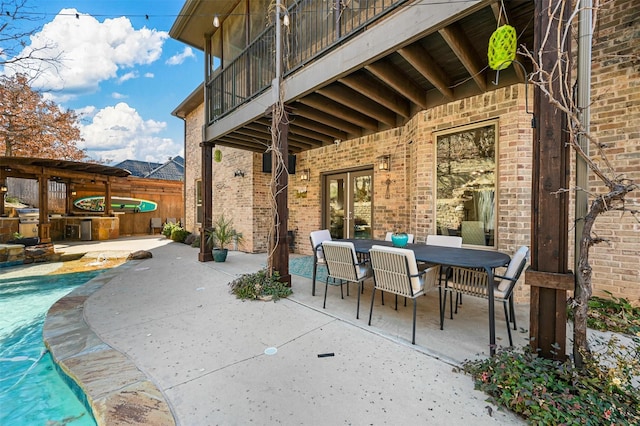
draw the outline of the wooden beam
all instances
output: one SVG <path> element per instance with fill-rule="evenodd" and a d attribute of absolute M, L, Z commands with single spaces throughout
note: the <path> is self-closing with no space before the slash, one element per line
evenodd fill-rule
<path fill-rule="evenodd" d="M 352 135 L 361 136 L 361 128 L 347 121 L 305 105 L 299 102 L 297 102 L 293 108 L 295 116 L 304 117 L 309 119 L 326 125 L 334 128 L 344 133 L 345 137 L 339 138 L 343 140 L 349 139 L 347 135 Z M 297 120 L 294 116 L 292 120 Z"/>
<path fill-rule="evenodd" d="M 325 97 L 318 94 L 313 94 L 299 100 L 300 102 L 313 108 L 316 108 L 326 113 L 349 121 L 371 131 L 378 131 L 378 122 L 365 115 L 344 106 Z"/>
<path fill-rule="evenodd" d="M 452 50 L 469 73 L 471 77 L 482 91 L 486 91 L 487 86 L 486 81 L 486 73 L 480 60 L 471 43 L 458 23 L 454 23 L 440 30 L 439 33 L 447 43 Z"/>
<path fill-rule="evenodd" d="M 332 143 L 334 139 L 347 139 L 347 134 L 330 126 L 328 126 L 306 118 L 298 116 L 293 116 L 290 120 L 292 127 L 292 132 L 297 134 L 296 128 L 304 128 L 314 132 L 318 135 L 315 139 L 325 142 Z"/>
<path fill-rule="evenodd" d="M 393 112 L 355 91 L 341 84 L 333 84 L 317 91 L 322 95 L 339 103 L 373 118 L 378 121 L 386 124 L 391 127 L 396 127 L 396 116 Z"/>
<path fill-rule="evenodd" d="M 438 66 L 437 61 L 433 59 L 425 49 L 416 43 L 399 50 L 398 53 L 421 74 L 444 96 L 449 99 L 453 98 L 454 94 L 449 82 L 444 71 Z"/>
<path fill-rule="evenodd" d="M 426 96 L 426 92 L 418 86 L 399 69 L 391 64 L 384 61 L 378 61 L 364 68 L 377 78 L 383 81 L 394 90 L 414 103 L 423 109 L 427 109 Z"/>
<path fill-rule="evenodd" d="M 559 278 L 568 273 L 568 212 L 569 192 L 556 193 L 559 189 L 568 188 L 568 178 L 570 174 L 567 123 L 566 115 L 552 105 L 541 90 L 536 87 L 534 91 L 534 114 L 536 121 L 533 138 L 532 207 L 532 242 L 530 272 L 553 273 L 544 275 L 547 282 L 544 287 L 535 285 L 531 286 L 530 339 L 532 349 L 543 357 L 564 360 L 566 356 L 566 290 L 561 287 L 566 278 Z M 556 67 L 557 54 L 547 46 L 558 46 L 558 35 L 562 34 L 567 23 L 558 21 L 547 12 L 559 5 L 562 0 L 539 0 L 535 2 L 534 25 L 534 52 L 541 52 L 541 68 L 549 72 Z M 570 15 L 571 2 L 566 2 L 563 14 L 564 19 Z M 560 80 L 556 79 L 553 83 L 555 87 L 551 92 L 559 93 Z M 550 280 L 557 281 L 557 285 L 549 285 Z M 534 283 L 541 281 L 533 278 Z M 565 68 L 570 69 L 570 63 Z M 572 55 L 568 55 L 569 62 Z"/>
<path fill-rule="evenodd" d="M 209 143 L 202 142 L 200 145 L 201 149 L 201 175 L 203 214 L 203 222 L 200 229 L 200 251 L 197 258 L 201 262 L 213 261 L 212 248 L 208 246 L 206 242 L 207 236 L 207 231 L 212 227 L 213 203 L 213 146 Z"/>
<path fill-rule="evenodd" d="M 401 96 L 397 93 L 389 89 L 385 85 L 373 80 L 369 73 L 365 72 L 354 73 L 339 80 L 339 82 L 362 94 L 377 103 L 405 118 L 409 118 L 411 111 L 409 103 Z"/>

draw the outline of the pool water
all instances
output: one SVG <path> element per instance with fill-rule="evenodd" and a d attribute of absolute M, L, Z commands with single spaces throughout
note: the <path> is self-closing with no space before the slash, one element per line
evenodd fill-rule
<path fill-rule="evenodd" d="M 102 271 L 97 271 L 63 274 L 45 275 L 45 269 L 19 267 L 6 271 L 0 270 L 0 425 L 22 426 L 45 425 L 67 425 L 80 426 L 96 424 L 92 416 L 59 375 L 49 353 L 45 349 L 42 336 L 42 331 L 46 313 L 55 302 L 77 287 L 87 282 Z"/>

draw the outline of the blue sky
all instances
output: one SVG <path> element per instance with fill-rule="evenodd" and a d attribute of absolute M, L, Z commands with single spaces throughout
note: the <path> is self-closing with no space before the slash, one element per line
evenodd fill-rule
<path fill-rule="evenodd" d="M 203 53 L 168 37 L 168 33 L 185 1 L 178 0 L 27 0 L 26 8 L 33 20 L 28 24 L 39 28 L 26 43 L 25 50 L 46 46 L 47 51 L 60 57 L 59 66 L 42 68 L 32 84 L 48 97 L 63 107 L 75 110 L 81 117 L 81 130 L 84 142 L 77 144 L 93 158 L 112 164 L 128 159 L 161 162 L 178 155 L 183 155 L 183 121 L 171 115 L 171 111 L 177 107 L 203 80 Z"/>

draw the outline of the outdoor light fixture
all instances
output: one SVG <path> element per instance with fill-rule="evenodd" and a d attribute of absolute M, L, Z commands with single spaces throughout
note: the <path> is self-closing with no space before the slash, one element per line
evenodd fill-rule
<path fill-rule="evenodd" d="M 299 172 L 301 181 L 309 181 L 310 179 L 310 169 L 304 169 Z"/>
<path fill-rule="evenodd" d="M 77 194 L 77 193 L 75 190 L 70 192 L 71 196 L 76 196 Z"/>
<path fill-rule="evenodd" d="M 213 25 L 215 28 L 219 28 L 220 27 L 220 23 L 219 16 L 216 14 L 213 19 Z"/>
<path fill-rule="evenodd" d="M 1 186 L 0 184 L 0 193 L 6 193 L 8 192 L 8 188 L 6 184 L 2 184 Z"/>
<path fill-rule="evenodd" d="M 236 170 L 234 173 L 234 177 L 245 177 L 245 172 L 241 170 Z"/>
<path fill-rule="evenodd" d="M 391 156 L 389 155 L 382 155 L 377 158 L 378 165 L 378 169 L 381 171 L 390 171 L 390 160 Z"/>

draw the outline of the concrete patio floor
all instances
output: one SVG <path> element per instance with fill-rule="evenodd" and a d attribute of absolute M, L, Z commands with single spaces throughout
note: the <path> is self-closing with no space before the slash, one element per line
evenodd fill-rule
<path fill-rule="evenodd" d="M 377 294 L 371 326 L 367 325 L 371 296 L 369 282 L 361 299 L 360 319 L 355 319 L 357 287 L 352 286 L 350 296 L 341 301 L 339 287 L 329 287 L 326 310 L 322 308 L 324 285 L 318 282 L 316 297 L 311 296 L 311 280 L 292 275 L 293 296 L 276 302 L 253 302 L 239 300 L 229 293 L 227 283 L 241 274 L 256 271 L 266 265 L 266 256 L 231 251 L 226 263 L 197 262 L 197 249 L 156 236 L 123 239 L 96 244 L 56 245 L 56 252 L 97 252 L 151 250 L 154 258 L 130 262 L 103 273 L 53 306 L 45 324 L 44 337 L 55 359 L 84 389 L 100 424 L 168 424 L 191 425 L 235 424 L 456 424 L 469 421 L 475 424 L 524 424 L 523 420 L 486 402 L 486 395 L 473 389 L 472 379 L 456 370 L 462 361 L 488 355 L 488 323 L 486 301 L 466 297 L 459 313 L 440 330 L 437 291 L 418 300 L 416 345 L 411 345 L 411 302 L 395 311 L 393 297 L 387 296 L 383 307 Z M 501 306 L 497 308 L 496 330 L 499 344 L 508 342 Z M 526 331 L 528 315 L 526 306 L 518 306 L 518 324 Z M 515 344 L 525 345 L 527 333 L 514 332 Z"/>

